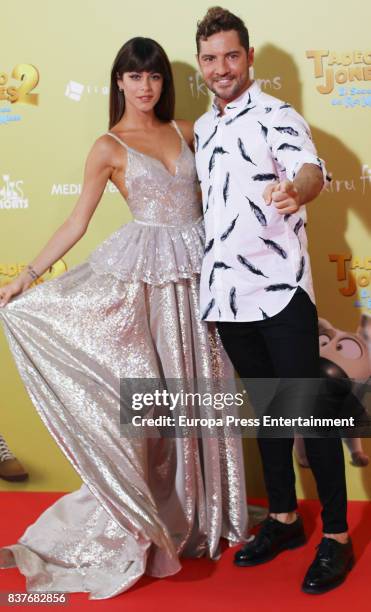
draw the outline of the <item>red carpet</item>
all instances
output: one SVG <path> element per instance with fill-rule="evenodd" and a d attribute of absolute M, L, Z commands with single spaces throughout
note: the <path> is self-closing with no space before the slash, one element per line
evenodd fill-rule
<path fill-rule="evenodd" d="M 219 562 L 204 560 L 184 560 L 182 571 L 168 579 L 154 579 L 146 577 L 140 580 L 134 588 L 110 600 L 90 601 L 87 594 L 71 594 L 69 605 L 57 609 L 74 610 L 123 610 L 129 612 L 185 611 L 192 612 L 229 610 L 233 612 L 251 611 L 268 612 L 319 610 L 325 612 L 340 610 L 357 611 L 370 609 L 371 593 L 371 502 L 352 502 L 349 506 L 349 522 L 357 559 L 357 563 L 343 586 L 322 596 L 308 596 L 300 591 L 301 582 L 307 567 L 311 561 L 320 538 L 320 527 L 319 504 L 315 501 L 305 501 L 299 505 L 304 519 L 309 540 L 305 547 L 283 553 L 275 560 L 263 566 L 251 568 L 236 568 L 232 563 L 234 549 L 225 549 Z M 37 518 L 40 513 L 61 495 L 57 493 L 7 493 L 0 493 L 1 514 L 0 535 L 0 545 L 14 543 L 28 525 Z M 16 569 L 0 570 L 0 591 L 24 592 L 24 578 Z M 45 606 L 35 605 L 30 609 L 45 610 Z M 250 500 L 255 504 L 259 500 Z"/>

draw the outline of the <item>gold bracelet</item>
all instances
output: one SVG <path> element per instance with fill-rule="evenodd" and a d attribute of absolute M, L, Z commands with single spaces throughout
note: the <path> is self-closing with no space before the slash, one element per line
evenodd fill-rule
<path fill-rule="evenodd" d="M 29 275 L 30 275 L 33 280 L 37 280 L 40 276 L 34 269 L 31 265 L 27 265 L 27 271 Z"/>

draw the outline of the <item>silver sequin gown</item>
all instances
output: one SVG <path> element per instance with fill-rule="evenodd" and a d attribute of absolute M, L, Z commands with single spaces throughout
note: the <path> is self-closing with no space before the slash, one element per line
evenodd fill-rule
<path fill-rule="evenodd" d="M 182 555 L 219 557 L 219 539 L 225 536 L 232 544 L 242 541 L 246 535 L 247 516 L 241 439 L 228 437 L 142 438 L 122 437 L 119 424 L 120 377 L 212 378 L 233 377 L 233 372 L 215 330 L 199 320 L 199 275 L 204 246 L 204 236 L 193 155 L 181 136 L 181 149 L 174 176 L 157 160 L 127 147 L 127 167 L 125 179 L 129 195 L 128 203 L 135 220 L 120 228 L 95 250 L 85 263 L 14 298 L 0 313 L 8 340 L 25 386 L 42 420 L 84 482 L 78 491 L 65 495 L 43 513 L 26 531 L 17 543 L 0 549 L 0 567 L 17 566 L 27 579 L 27 590 L 35 591 L 89 592 L 92 599 L 109 598 L 127 589 L 144 574 L 161 577 L 176 573 L 181 567 L 179 559 Z"/>

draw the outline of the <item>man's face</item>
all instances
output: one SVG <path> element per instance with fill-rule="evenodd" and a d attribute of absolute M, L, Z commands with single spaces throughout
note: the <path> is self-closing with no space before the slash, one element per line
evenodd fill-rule
<path fill-rule="evenodd" d="M 244 90 L 248 88 L 251 83 L 249 76 L 249 68 L 253 63 L 254 49 L 250 48 L 248 53 L 240 43 L 238 34 L 236 30 L 229 30 L 214 34 L 205 40 L 200 39 L 200 48 L 198 58 L 199 65 L 204 79 L 207 86 L 222 102 L 227 103 L 242 94 Z"/>

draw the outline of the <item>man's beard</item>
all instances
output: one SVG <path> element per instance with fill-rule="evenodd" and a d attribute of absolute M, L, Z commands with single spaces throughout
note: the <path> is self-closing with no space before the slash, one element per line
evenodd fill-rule
<path fill-rule="evenodd" d="M 217 90 L 214 85 L 208 88 L 216 95 L 216 96 L 222 100 L 226 100 L 227 101 L 234 98 L 238 97 L 239 93 L 244 89 L 247 83 L 247 78 L 246 81 L 242 80 L 237 80 L 232 88 L 232 89 L 227 92 L 224 93 L 223 90 L 220 94 Z"/>

